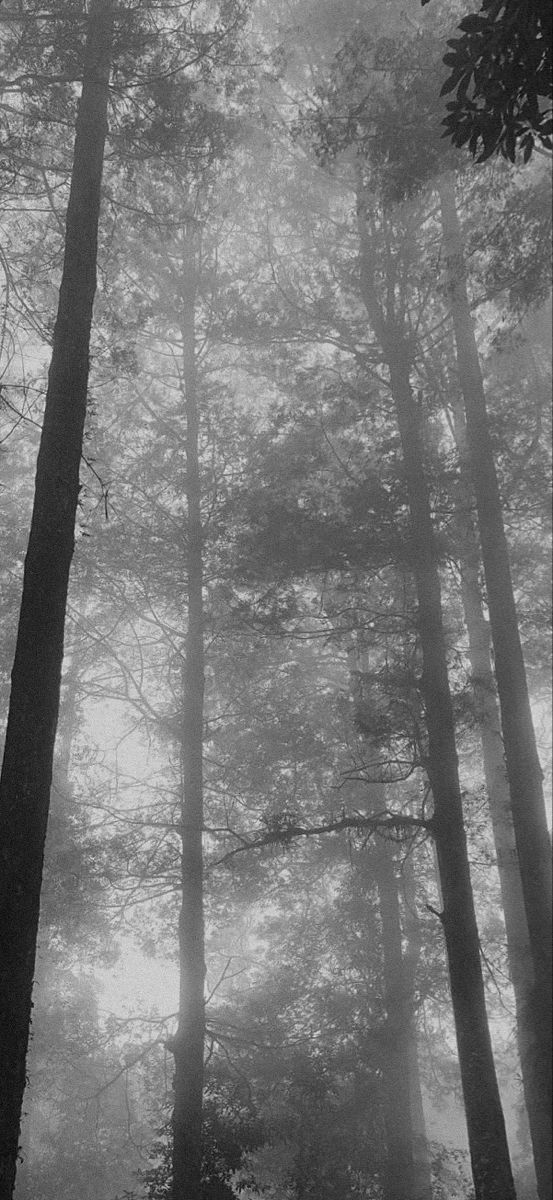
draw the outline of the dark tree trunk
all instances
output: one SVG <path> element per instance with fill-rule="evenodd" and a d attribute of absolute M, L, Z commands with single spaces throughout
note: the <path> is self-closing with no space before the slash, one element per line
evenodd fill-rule
<path fill-rule="evenodd" d="M 552 1093 L 551 1066 L 551 975 L 552 917 L 551 848 L 547 825 L 542 783 L 516 611 L 499 489 L 489 428 L 484 388 L 469 302 L 462 240 L 456 205 L 454 179 L 446 175 L 439 186 L 446 267 L 460 381 L 465 407 L 468 452 L 477 508 L 501 716 L 502 731 L 518 860 L 533 964 L 533 990 L 525 1019 L 533 1029 L 533 1092 L 537 1103 L 532 1116 L 532 1136 L 540 1200 L 552 1200 L 551 1123 Z"/>
<path fill-rule="evenodd" d="M 85 54 L 83 86 L 78 110 L 71 186 L 66 225 L 65 254 L 36 476 L 34 505 L 27 553 L 0 787 L 0 1200 L 11 1200 L 14 1186 L 29 1029 L 43 862 L 60 691 L 67 589 L 72 556 L 89 368 L 89 344 L 96 279 L 97 241 L 111 58 L 113 17 L 111 0 L 94 0 L 91 6 Z"/>
<path fill-rule="evenodd" d="M 188 621 L 183 682 L 182 774 L 183 778 L 182 823 L 182 901 L 179 926 L 180 974 L 179 1020 L 177 1034 L 170 1044 L 175 1060 L 175 1098 L 173 1118 L 173 1200 L 200 1200 L 202 1167 L 202 1130 L 205 1024 L 204 993 L 205 958 L 204 951 L 203 878 L 203 734 L 204 688 L 203 539 L 201 507 L 201 485 L 199 461 L 199 421 L 195 343 L 196 235 L 192 226 L 185 230 L 185 255 L 183 265 L 183 302 L 181 328 L 183 354 L 182 367 L 186 425 L 187 577 Z"/>
<path fill-rule="evenodd" d="M 434 800 L 432 830 L 436 846 L 443 899 L 442 925 L 444 933 L 476 1200 L 515 1200 L 515 1191 L 487 1019 L 479 941 L 469 869 L 456 750 L 454 717 L 449 684 L 438 563 L 425 472 L 419 409 L 411 390 L 412 351 L 401 324 L 381 308 L 374 281 L 375 275 L 370 238 L 365 224 L 363 194 L 359 198 L 360 268 L 362 296 L 389 369 L 391 389 L 396 411 L 402 448 L 404 475 L 410 509 L 412 566 L 417 592 L 419 630 L 423 661 L 423 673 L 420 686 L 425 707 L 428 736 L 427 770 Z"/>
<path fill-rule="evenodd" d="M 79 726 L 78 697 L 80 680 L 75 656 L 73 653 L 62 683 L 53 766 L 50 813 L 45 845 L 45 863 L 47 871 L 49 855 L 55 848 L 59 834 L 55 817 L 56 807 L 64 807 L 71 790 L 70 779 L 71 752 L 75 736 Z M 17 1196 L 21 1188 L 23 1194 L 28 1194 L 29 1188 L 27 1181 L 33 1175 L 33 1164 L 38 1168 L 40 1157 L 40 1140 L 34 1136 L 37 1106 L 31 1094 L 25 1094 L 20 1133 L 20 1164 L 17 1177 L 18 1185 Z M 41 908 L 37 944 L 48 946 L 49 930 L 43 926 L 45 889 L 44 882 L 41 891 Z M 43 988 L 51 967 L 47 959 L 43 962 L 42 971 L 38 965 L 37 981 L 39 988 Z M 33 1078 L 33 1049 L 37 1046 L 33 1040 L 28 1048 L 28 1074 Z"/>

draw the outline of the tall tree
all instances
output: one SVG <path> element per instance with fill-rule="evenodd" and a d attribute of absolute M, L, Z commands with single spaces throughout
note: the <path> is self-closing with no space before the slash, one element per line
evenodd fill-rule
<path fill-rule="evenodd" d="M 198 354 L 208 351 L 208 298 L 216 277 L 214 245 L 209 221 L 213 217 L 215 166 L 221 169 L 233 126 L 221 114 L 202 105 L 189 106 L 188 90 L 175 87 L 170 98 L 165 95 L 164 117 L 179 114 L 194 150 L 185 164 L 171 155 L 134 181 L 134 198 L 138 228 L 129 233 L 134 253 L 123 256 L 121 272 L 126 282 L 132 271 L 133 297 L 125 296 L 131 321 L 136 297 L 147 299 L 150 335 L 145 352 L 141 346 L 140 367 L 146 378 L 150 372 L 156 381 L 143 399 L 147 422 L 156 429 L 158 457 L 154 463 L 150 444 L 146 452 L 148 475 L 158 488 L 160 467 L 164 474 L 164 485 L 152 511 L 161 522 L 153 559 L 141 564 L 136 576 L 152 621 L 158 619 L 162 638 L 172 629 L 175 642 L 166 646 L 171 662 L 167 668 L 175 711 L 169 729 L 179 753 L 179 816 L 171 823 L 180 845 L 178 942 L 179 946 L 180 992 L 177 1030 L 167 1044 L 175 1058 L 171 1188 L 176 1200 L 188 1200 L 201 1194 L 205 1171 L 202 1151 L 205 1023 L 204 880 L 203 875 L 204 783 L 203 747 L 205 716 L 204 584 L 205 524 L 217 487 L 206 466 L 204 433 L 210 422 L 205 390 L 205 373 L 199 375 Z M 182 563 L 159 558 L 160 543 L 182 548 Z M 143 478 L 142 452 L 134 446 L 135 470 Z M 143 692 L 143 711 L 154 715 L 160 696 L 150 706 Z M 217 461 L 216 441 L 209 438 L 209 452 Z M 230 43 L 235 8 L 228 10 Z M 174 469 L 165 477 L 168 459 Z M 218 555 L 209 544 L 212 561 Z M 217 560 L 209 565 L 217 574 Z"/>
<path fill-rule="evenodd" d="M 453 399 L 453 427 L 460 458 L 460 482 L 456 516 L 461 536 L 461 592 L 467 635 L 475 713 L 482 750 L 482 762 L 490 812 L 505 924 L 509 970 L 515 998 L 517 1036 L 526 1106 L 538 1156 L 541 1137 L 546 1131 L 543 1126 L 543 1110 L 547 1111 L 546 1098 L 540 1094 L 540 1072 L 536 1074 L 535 1031 L 532 1017 L 533 985 L 532 958 L 515 840 L 496 686 L 491 659 L 491 645 L 489 624 L 485 617 L 480 579 L 481 563 L 480 548 L 472 510 L 473 503 L 466 449 L 466 432 L 461 398 Z"/>
<path fill-rule="evenodd" d="M 510 727 L 511 746 L 510 788 L 518 788 L 519 836 L 527 867 L 521 869 L 528 927 L 531 920 L 527 906 L 534 906 L 534 966 L 537 982 L 531 1003 L 526 1005 L 524 1024 L 538 1053 L 525 1057 L 527 1070 L 533 1057 L 533 1088 L 541 1093 L 538 1140 L 550 1148 L 549 1118 L 543 1118 L 551 1109 L 550 1058 L 550 977 L 551 883 L 549 845 L 538 762 L 512 588 L 499 493 L 487 421 L 483 383 L 474 334 L 458 220 L 456 213 L 453 175 L 443 174 L 445 163 L 435 136 L 435 104 L 428 96 L 425 73 L 414 66 L 410 81 L 420 96 L 425 155 L 419 137 L 419 113 L 416 122 L 411 121 L 403 79 L 393 83 L 389 94 L 377 105 L 385 119 L 382 128 L 364 125 L 361 113 L 356 109 L 361 145 L 366 144 L 375 170 L 391 200 L 406 202 L 428 182 L 434 170 L 438 175 L 447 277 L 447 296 L 453 320 L 460 382 L 465 400 L 469 449 L 477 498 L 500 701 L 508 716 L 502 718 L 506 754 Z M 499 267 L 502 287 L 508 286 L 511 263 Z M 549 1165 L 544 1194 L 550 1194 L 551 1178 Z M 422 38 L 417 53 L 427 54 L 424 43 Z M 530 805 L 524 803 L 524 793 L 532 798 Z M 390 64 L 395 60 L 387 46 Z M 532 250 L 528 262 L 536 261 Z M 348 133 L 339 135 L 348 143 Z M 357 62 L 355 48 L 350 57 Z M 541 270 L 537 262 L 536 281 Z M 494 642 L 499 638 L 499 654 Z"/>
<path fill-rule="evenodd" d="M 32 520 L 27 552 L 0 786 L 0 839 L 2 863 L 0 891 L 0 1198 L 11 1200 L 14 1186 L 31 1009 L 42 872 L 60 691 L 67 589 L 72 556 L 89 371 L 89 347 L 96 279 L 97 242 L 114 23 L 113 0 L 94 0 L 91 6 L 85 47 L 82 91 L 78 109 L 71 186 L 66 225 L 65 254 L 36 477 Z"/>
<path fill-rule="evenodd" d="M 507 771 L 516 844 L 533 965 L 533 989 L 526 1006 L 525 1022 L 533 1034 L 532 1135 L 540 1195 L 545 1200 L 552 1194 L 551 1132 L 551 1020 L 552 912 L 551 849 L 544 802 L 541 767 L 538 756 L 517 616 L 501 502 L 487 412 L 486 399 L 469 300 L 463 245 L 456 204 L 454 177 L 445 174 L 438 183 L 448 287 L 460 382 L 465 407 L 467 445 L 478 516 Z"/>
<path fill-rule="evenodd" d="M 434 815 L 430 823 L 437 845 L 444 902 L 441 916 L 445 937 L 476 1191 L 478 1197 L 514 1197 L 514 1187 L 487 1019 L 479 943 L 469 870 L 456 751 L 454 716 L 448 675 L 447 648 L 442 607 L 439 561 L 426 474 L 422 414 L 414 389 L 416 343 L 413 328 L 420 315 L 411 319 L 412 294 L 409 281 L 419 213 L 393 212 L 371 190 L 370 166 L 362 160 L 362 148 L 355 144 L 357 180 L 358 256 L 355 268 L 349 260 L 348 281 L 359 280 L 359 290 L 336 315 L 335 274 L 330 282 L 320 258 L 312 273 L 321 290 L 328 288 L 329 306 L 323 300 L 311 309 L 305 302 L 306 286 L 300 296 L 303 338 L 310 335 L 309 319 L 318 324 L 320 340 L 331 345 L 347 343 L 347 329 L 353 311 L 358 319 L 359 293 L 378 344 L 369 342 L 368 363 L 385 362 L 401 441 L 405 492 L 411 514 L 408 559 L 417 586 L 418 624 L 423 663 L 420 691 L 425 708 L 428 733 L 425 761 L 434 800 Z M 343 109 L 336 109 L 345 55 L 340 58 L 329 92 L 330 119 L 321 106 L 314 121 L 318 134 L 323 126 L 331 143 L 338 126 L 337 138 L 355 140 L 355 121 L 349 127 Z M 357 323 L 348 343 L 356 354 L 362 337 Z M 346 237 L 352 238 L 351 226 L 346 225 Z M 294 287 L 288 279 L 285 295 Z M 403 228 L 404 243 L 397 244 Z"/>
<path fill-rule="evenodd" d="M 182 387 L 185 416 L 185 438 L 187 523 L 186 528 L 186 572 L 187 628 L 183 677 L 182 778 L 181 836 L 182 840 L 181 877 L 182 896 L 179 925 L 180 974 L 179 1026 L 170 1046 L 175 1058 L 175 1101 L 173 1117 L 173 1200 L 195 1200 L 202 1192 L 202 1128 L 205 1030 L 204 985 L 205 972 L 203 890 L 203 829 L 204 825 L 203 760 L 205 667 L 204 661 L 203 542 L 202 496 L 199 452 L 199 406 L 196 359 L 196 312 L 198 269 L 198 228 L 192 215 L 183 229 L 181 334 L 182 356 Z"/>
<path fill-rule="evenodd" d="M 387 302 L 380 302 L 377 286 L 377 264 L 371 230 L 374 219 L 359 169 L 357 205 L 359 229 L 361 294 L 372 326 L 378 336 L 390 374 L 390 383 L 399 428 L 411 522 L 413 573 L 417 590 L 419 631 L 423 665 L 420 688 L 425 708 L 428 737 L 427 769 L 434 802 L 432 829 L 437 851 L 443 902 L 441 917 L 446 947 L 473 1172 L 477 1200 L 504 1199 L 515 1194 L 487 1019 L 478 934 L 469 869 L 458 768 L 454 717 L 449 684 L 438 561 L 426 478 L 421 416 L 412 390 L 413 353 L 397 304 L 393 259 L 388 258 L 385 276 Z"/>

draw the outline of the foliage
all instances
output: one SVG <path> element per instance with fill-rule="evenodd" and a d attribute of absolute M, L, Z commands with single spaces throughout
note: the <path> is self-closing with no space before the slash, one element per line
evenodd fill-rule
<path fill-rule="evenodd" d="M 216 1091 L 208 1085 L 204 1107 L 203 1189 L 200 1200 L 230 1200 L 248 1187 L 251 1181 L 241 1170 L 244 1156 L 256 1148 L 263 1141 L 264 1133 L 258 1118 L 246 1107 L 237 1102 L 227 1082 L 227 1087 L 221 1087 Z M 152 1166 L 139 1171 L 139 1177 L 146 1190 L 147 1200 L 165 1200 L 171 1196 L 171 1144 L 170 1123 L 159 1129 L 158 1135 L 150 1150 L 150 1157 L 154 1160 Z M 233 1185 L 239 1172 L 238 1194 Z"/>
<path fill-rule="evenodd" d="M 451 72 L 441 91 L 442 96 L 455 91 L 455 97 L 447 102 L 448 115 L 444 118 L 445 133 L 458 148 L 467 145 L 471 154 L 481 163 L 497 153 L 514 163 L 519 150 L 525 163 L 530 159 L 536 142 L 548 150 L 553 149 L 551 100 L 552 44 L 551 8 L 547 0 L 483 0 L 481 11 L 465 16 L 459 25 L 460 36 L 448 41 L 449 49 L 443 60 Z"/>

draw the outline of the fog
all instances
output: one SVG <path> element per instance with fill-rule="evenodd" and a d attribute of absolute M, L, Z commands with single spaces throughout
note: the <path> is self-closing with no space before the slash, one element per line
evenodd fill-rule
<path fill-rule="evenodd" d="M 473 106 L 476 132 L 444 137 L 443 121 L 470 84 L 444 56 L 467 10 L 455 3 L 370 4 L 349 0 L 191 0 L 183 4 L 3 0 L 0 19 L 2 73 L 0 435 L 2 528 L 0 655 L 3 728 L 9 719 L 0 795 L 3 883 L 0 898 L 0 1200 L 531 1200 L 548 1200 L 546 1023 L 550 794 L 550 138 L 542 118 L 545 67 L 538 54 L 528 104 L 498 125 L 491 92 Z M 73 441 L 80 484 L 64 448 L 82 394 L 85 435 Z M 35 587 L 34 618 L 25 617 L 25 595 Z M 61 560 L 70 583 L 51 582 Z"/>

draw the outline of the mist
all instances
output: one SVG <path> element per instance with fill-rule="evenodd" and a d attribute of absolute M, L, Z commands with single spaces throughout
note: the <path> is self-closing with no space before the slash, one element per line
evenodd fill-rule
<path fill-rule="evenodd" d="M 2 81 L 0 196 L 1 713 L 4 742 L 0 800 L 0 1200 L 551 1200 L 551 901 L 550 480 L 551 308 L 550 65 L 539 3 L 516 20 L 506 52 L 498 14 L 495 67 L 484 57 L 489 17 L 441 0 L 405 5 L 315 0 L 191 0 L 4 2 L 0 10 Z"/>

